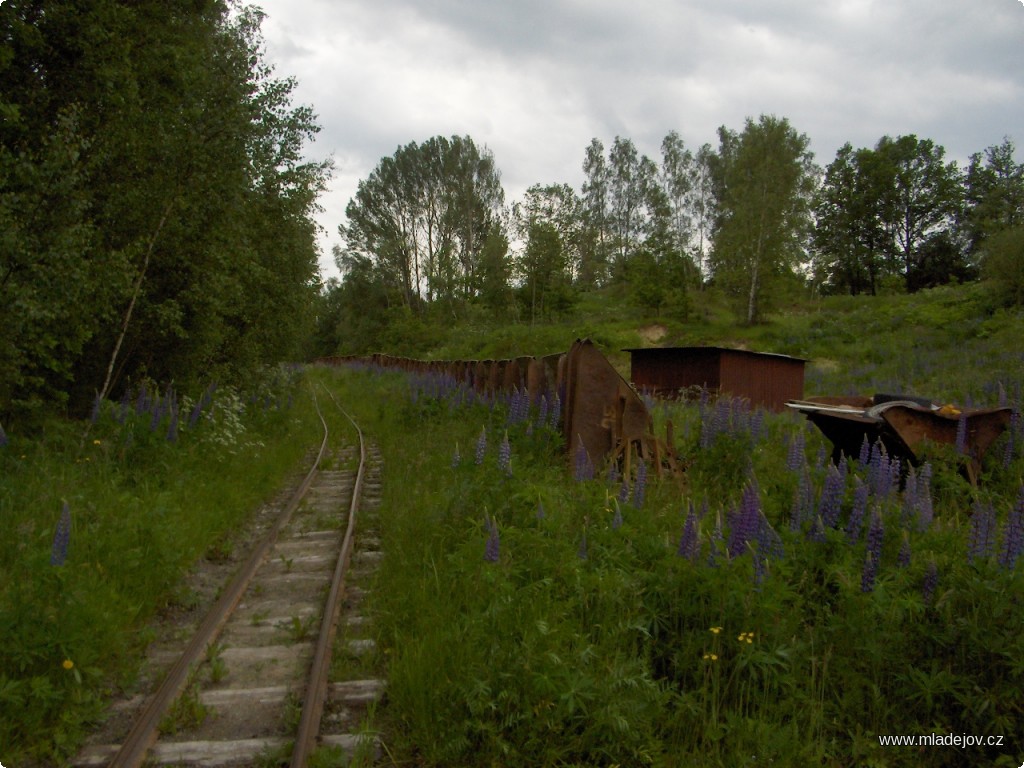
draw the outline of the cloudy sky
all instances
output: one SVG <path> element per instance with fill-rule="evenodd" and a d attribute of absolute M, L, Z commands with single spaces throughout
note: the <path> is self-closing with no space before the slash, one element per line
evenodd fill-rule
<path fill-rule="evenodd" d="M 716 128 L 742 129 L 745 118 L 768 113 L 787 118 L 797 131 L 807 134 L 818 164 L 827 165 L 843 143 L 872 147 L 882 135 L 913 134 L 936 141 L 958 162 L 1010 136 L 1024 157 L 1024 0 L 251 0 L 265 11 L 266 54 L 279 77 L 297 77 L 296 102 L 314 107 L 323 130 L 310 150 L 312 158 L 333 157 L 336 169 L 321 217 L 324 274 L 336 274 L 330 251 L 340 240 L 337 229 L 358 183 L 399 146 L 439 135 L 467 135 L 493 152 L 510 203 L 534 183 L 566 182 L 580 189 L 584 150 L 594 136 L 608 147 L 616 136 L 630 137 L 641 152 L 658 161 L 662 137 L 675 129 L 693 150 L 705 142 L 717 147 Z"/>

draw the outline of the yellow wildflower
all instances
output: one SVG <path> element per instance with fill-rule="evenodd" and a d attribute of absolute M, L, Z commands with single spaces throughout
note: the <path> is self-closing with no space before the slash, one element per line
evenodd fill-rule
<path fill-rule="evenodd" d="M 65 659 L 62 664 L 63 669 L 70 671 L 74 667 L 74 663 L 69 659 Z"/>
<path fill-rule="evenodd" d="M 717 661 L 718 657 L 717 654 L 709 653 L 707 653 L 703 655 L 703 660 Z"/>
<path fill-rule="evenodd" d="M 92 444 L 98 446 L 102 444 L 102 441 L 99 439 L 94 439 Z"/>
<path fill-rule="evenodd" d="M 716 627 L 711 627 L 710 630 L 713 634 L 718 634 L 724 629 L 720 626 L 714 626 Z"/>

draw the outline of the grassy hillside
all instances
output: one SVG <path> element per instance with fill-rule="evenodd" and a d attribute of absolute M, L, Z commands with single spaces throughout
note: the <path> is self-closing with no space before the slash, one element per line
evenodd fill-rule
<path fill-rule="evenodd" d="M 628 357 L 623 348 L 649 346 L 716 345 L 792 355 L 808 359 L 805 390 L 808 395 L 886 392 L 905 392 L 945 401 L 987 403 L 998 399 L 997 385 L 1022 380 L 1024 365 L 1024 312 L 1000 308 L 985 284 L 935 288 L 912 295 L 871 296 L 795 299 L 761 325 L 741 326 L 721 295 L 712 290 L 695 295 L 687 319 L 648 315 L 629 302 L 620 287 L 583 295 L 571 314 L 554 322 L 535 325 L 511 322 L 495 323 L 483 315 L 429 327 L 430 331 L 381 351 L 431 359 L 481 359 L 552 353 L 567 349 L 575 338 L 590 337 L 623 372 L 628 371 Z"/>

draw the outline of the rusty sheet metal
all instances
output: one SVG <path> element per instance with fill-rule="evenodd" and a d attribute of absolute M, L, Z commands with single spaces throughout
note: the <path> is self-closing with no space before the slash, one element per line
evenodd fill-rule
<path fill-rule="evenodd" d="M 603 354 L 588 340 L 577 340 L 567 354 L 563 368 L 565 392 L 563 422 L 563 432 L 570 463 L 574 462 L 578 446 L 582 444 L 592 464 L 597 467 L 606 460 L 623 462 L 623 473 L 628 476 L 633 453 L 655 463 L 656 472 L 662 472 L 661 459 L 663 454 L 675 469 L 674 455 L 667 446 L 661 446 L 654 436 L 652 419 L 643 401 L 627 381 L 623 379 Z"/>
<path fill-rule="evenodd" d="M 570 463 L 575 460 L 576 448 L 580 441 L 595 468 L 607 461 L 621 462 L 627 475 L 633 455 L 654 462 L 656 470 L 660 475 L 666 464 L 678 478 L 681 472 L 672 447 L 671 432 L 668 442 L 659 441 L 653 434 L 652 420 L 644 401 L 590 340 L 577 340 L 568 352 L 538 357 L 520 357 L 504 360 L 456 361 L 420 361 L 375 353 L 370 360 L 378 366 L 420 373 L 445 373 L 465 382 L 481 393 L 493 396 L 503 392 L 528 391 L 532 402 L 538 402 L 541 396 L 557 396 L 561 403 L 561 426 Z M 334 363 L 334 358 L 323 361 Z"/>
<path fill-rule="evenodd" d="M 991 445 L 1009 425 L 1012 412 L 1010 408 L 974 409 L 958 409 L 948 405 L 942 406 L 920 398 L 901 399 L 897 396 L 877 395 L 872 398 L 858 397 L 822 397 L 788 402 L 788 406 L 804 414 L 833 444 L 833 462 L 845 455 L 856 458 L 865 439 L 870 444 L 880 442 L 890 456 L 895 456 L 918 465 L 929 442 L 956 445 L 960 421 L 964 419 L 964 472 L 971 483 L 976 485 L 980 478 L 982 459 Z"/>

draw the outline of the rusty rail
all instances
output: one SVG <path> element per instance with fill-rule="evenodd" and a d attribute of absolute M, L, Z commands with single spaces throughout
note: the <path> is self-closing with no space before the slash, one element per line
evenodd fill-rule
<path fill-rule="evenodd" d="M 329 434 L 327 425 L 313 391 L 314 403 L 323 428 L 323 436 L 317 456 L 302 482 L 268 533 L 256 547 L 235 577 L 212 607 L 181 655 L 171 668 L 153 697 L 147 704 L 107 768 L 137 768 L 142 765 L 148 752 L 157 739 L 160 722 L 169 707 L 180 695 L 187 684 L 191 669 L 206 653 L 208 648 L 217 638 L 279 534 L 297 508 L 316 475 L 319 464 L 326 451 Z"/>
<path fill-rule="evenodd" d="M 338 403 L 333 394 L 328 393 L 338 408 L 352 424 L 358 435 L 360 458 L 356 477 L 352 491 L 347 524 L 341 550 L 334 571 L 316 646 L 291 762 L 292 768 L 305 768 L 309 758 L 316 746 L 328 687 L 328 676 L 337 623 L 352 551 L 355 528 L 366 464 L 366 447 L 362 431 L 356 422 Z"/>
<path fill-rule="evenodd" d="M 160 722 L 171 705 L 186 687 L 193 667 L 200 662 L 231 616 L 260 566 L 311 486 L 328 445 L 329 430 L 314 391 L 314 404 L 323 429 L 323 438 L 312 466 L 265 537 L 259 543 L 209 612 L 146 706 L 110 763 L 110 768 L 136 768 L 143 765 L 149 751 L 157 741 Z M 316 645 L 290 764 L 296 768 L 305 768 L 317 743 L 328 687 L 328 676 L 338 620 L 352 553 L 358 512 L 367 463 L 367 449 L 362 429 L 328 390 L 329 397 L 357 432 L 359 447 L 359 463 L 351 493 L 346 529 L 333 574 Z"/>

